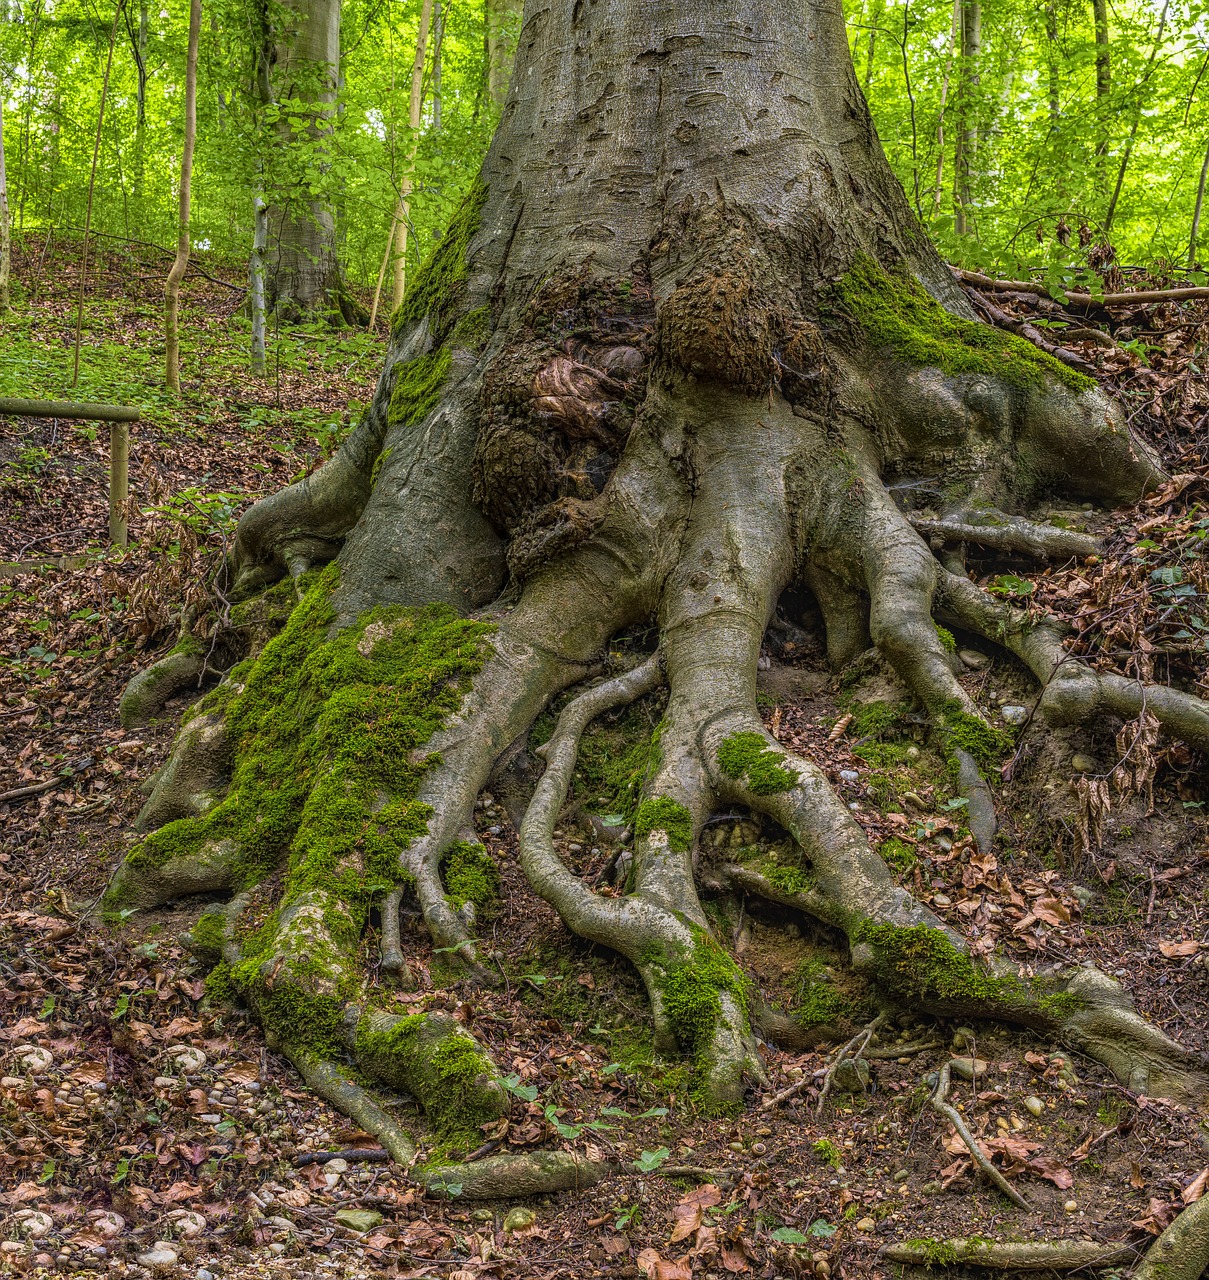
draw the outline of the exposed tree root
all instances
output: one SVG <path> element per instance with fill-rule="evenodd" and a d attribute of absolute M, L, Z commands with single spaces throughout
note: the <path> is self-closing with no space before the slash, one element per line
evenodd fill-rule
<path fill-rule="evenodd" d="M 939 1072 L 935 1088 L 929 1100 L 933 1109 L 951 1124 L 968 1149 L 972 1159 L 979 1170 L 1019 1207 L 1031 1213 L 1032 1207 L 1022 1194 L 1013 1187 L 982 1151 L 976 1139 L 971 1133 L 962 1116 L 948 1100 L 951 1077 L 951 1062 L 945 1062 Z"/>
<path fill-rule="evenodd" d="M 1209 1263 L 1209 1198 L 1203 1197 L 1183 1210 L 1151 1246 L 1134 1276 L 1134 1280 L 1199 1280 Z"/>
<path fill-rule="evenodd" d="M 619 1170 L 614 1162 L 589 1159 L 573 1152 L 557 1151 L 540 1151 L 493 1156 L 476 1162 L 425 1169 L 419 1176 L 427 1193 L 435 1197 L 474 1199 L 513 1198 L 585 1189 L 593 1186 Z"/>
<path fill-rule="evenodd" d="M 1086 1240 L 1022 1241 L 997 1242 L 979 1238 L 936 1238 L 915 1240 L 884 1246 L 877 1255 L 893 1263 L 930 1267 L 970 1265 L 1005 1271 L 1073 1271 L 1127 1264 L 1137 1257 L 1138 1251 L 1134 1246 Z"/>
<path fill-rule="evenodd" d="M 1097 539 L 1085 534 L 994 512 L 979 512 L 982 522 L 977 523 L 958 519 L 933 519 L 913 517 L 910 524 L 921 536 L 948 545 L 967 542 L 994 550 L 1021 553 L 1040 560 L 1061 560 L 1086 557 L 1098 553 L 1100 545 Z"/>

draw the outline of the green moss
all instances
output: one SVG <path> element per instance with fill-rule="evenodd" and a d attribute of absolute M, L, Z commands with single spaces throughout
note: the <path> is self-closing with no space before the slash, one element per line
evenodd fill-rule
<path fill-rule="evenodd" d="M 329 635 L 335 614 L 329 598 L 339 579 L 335 563 L 322 571 L 285 626 L 225 696 L 225 720 L 235 754 L 232 781 L 225 798 L 202 817 L 178 820 L 147 837 L 128 857 L 127 868 L 235 853 L 233 889 L 250 888 L 284 862 L 285 872 L 279 908 L 253 937 L 240 940 L 244 958 L 230 973 L 234 987 L 258 1008 L 268 1028 L 297 1047 L 330 1048 L 335 1040 L 340 1009 L 358 992 L 345 960 L 359 945 L 371 902 L 402 880 L 400 855 L 426 829 L 430 810 L 418 798 L 421 780 L 439 759 L 420 750 L 450 714 L 455 713 L 488 654 L 491 626 L 462 619 L 445 605 L 414 609 L 388 605 L 368 612 L 346 629 Z M 281 945 L 285 932 L 293 931 L 294 946 Z"/>
<path fill-rule="evenodd" d="M 467 901 L 473 902 L 478 920 L 488 919 L 498 905 L 501 881 L 499 869 L 483 845 L 460 840 L 452 846 L 445 856 L 443 872 L 447 892 L 454 906 L 459 908 Z"/>
<path fill-rule="evenodd" d="M 1086 1000 L 1070 992 L 1058 992 L 1041 997 L 1037 1002 L 1038 1010 L 1056 1023 L 1063 1023 L 1088 1006 Z"/>
<path fill-rule="evenodd" d="M 1025 1007 L 1030 1003 L 1027 989 L 1019 979 L 1009 975 L 996 975 L 956 947 L 941 929 L 923 924 L 905 927 L 867 921 L 854 933 L 854 941 L 868 944 L 879 954 L 879 975 L 895 993 L 914 999 L 930 1000 L 966 1009 L 989 1003 L 1002 1007 Z"/>
<path fill-rule="evenodd" d="M 938 624 L 934 624 L 936 632 L 942 646 L 948 653 L 956 653 L 956 642 L 955 638 L 951 632 Z"/>
<path fill-rule="evenodd" d="M 205 990 L 207 999 L 217 1004 L 229 1004 L 234 1002 L 237 997 L 237 993 L 229 964 L 220 961 L 209 973 L 205 979 Z"/>
<path fill-rule="evenodd" d="M 793 1016 L 800 1025 L 807 1028 L 831 1023 L 843 1015 L 849 1004 L 843 995 L 837 991 L 824 975 L 825 964 L 816 959 L 808 959 L 799 966 L 797 977 L 798 981 L 798 991 Z"/>
<path fill-rule="evenodd" d="M 424 265 L 416 272 L 401 304 L 392 317 L 392 331 L 396 333 L 427 316 L 435 339 L 442 343 L 452 326 L 467 272 L 466 258 L 470 241 L 478 228 L 489 188 L 477 177 L 450 222 L 442 241 Z"/>
<path fill-rule="evenodd" d="M 787 791 L 797 784 L 797 775 L 784 765 L 785 758 L 780 752 L 768 747 L 766 738 L 757 732 L 741 732 L 729 735 L 718 748 L 718 764 L 725 775 L 736 780 L 745 778 L 748 789 L 755 795 L 769 795 Z"/>
<path fill-rule="evenodd" d="M 693 926 L 693 951 L 682 960 L 665 966 L 665 974 L 660 989 L 668 1022 L 681 1047 L 695 1059 L 699 1059 L 708 1051 L 721 1012 L 721 995 L 728 992 L 745 1014 L 749 1005 L 749 981 L 731 958 L 706 931 Z"/>
<path fill-rule="evenodd" d="M 848 733 L 857 738 L 893 736 L 894 732 L 901 724 L 907 709 L 905 704 L 880 700 L 851 704 L 852 721 Z"/>
<path fill-rule="evenodd" d="M 200 952 L 217 958 L 221 957 L 225 945 L 227 923 L 225 914 L 220 910 L 206 910 L 201 916 L 189 932 L 194 948 Z"/>
<path fill-rule="evenodd" d="M 1023 389 L 1043 387 L 1050 379 L 1076 391 L 1095 388 L 1095 380 L 1078 373 L 1021 338 L 990 326 L 950 315 L 907 273 L 888 273 L 873 258 L 861 254 L 834 290 L 834 309 L 844 313 L 873 347 L 887 351 L 902 362 L 919 367 L 934 367 L 951 376 L 976 375 L 995 379 Z"/>
<path fill-rule="evenodd" d="M 650 711 L 641 704 L 634 704 L 615 723 L 595 722 L 581 738 L 574 776 L 575 798 L 595 812 L 617 814 L 632 822 L 643 781 L 655 768 L 656 740 L 651 731 Z M 554 730 L 552 723 L 546 737 Z"/>
<path fill-rule="evenodd" d="M 1011 738 L 1005 733 L 992 727 L 979 717 L 966 712 L 955 699 L 943 705 L 939 731 L 946 750 L 962 749 L 983 766 L 994 765 L 1012 748 Z"/>
<path fill-rule="evenodd" d="M 797 895 L 809 892 L 814 882 L 809 872 L 801 867 L 767 863 L 759 867 L 771 885 L 786 895 Z"/>
<path fill-rule="evenodd" d="M 842 1153 L 830 1139 L 819 1139 L 812 1143 L 812 1151 L 815 1156 L 837 1170 L 842 1166 Z"/>
<path fill-rule="evenodd" d="M 909 749 L 911 744 L 876 742 L 860 743 L 852 748 L 852 754 L 877 768 L 894 768 L 910 763 Z"/>
<path fill-rule="evenodd" d="M 636 838 L 642 839 L 660 829 L 666 833 L 670 848 L 675 851 L 685 851 L 690 847 L 692 839 L 692 819 L 688 809 L 667 797 L 654 797 L 643 800 L 637 811 L 634 824 Z"/>
<path fill-rule="evenodd" d="M 388 410 L 388 425 L 406 426 L 421 423 L 439 401 L 442 389 L 449 374 L 452 361 L 450 348 L 442 346 L 431 352 L 411 360 L 398 371 Z"/>
<path fill-rule="evenodd" d="M 936 1238 L 915 1238 L 905 1242 L 906 1247 L 922 1254 L 923 1265 L 926 1267 L 955 1265 L 959 1260 L 959 1253 L 950 1241 Z"/>
<path fill-rule="evenodd" d="M 385 1074 L 419 1098 L 438 1137 L 445 1142 L 472 1138 L 477 1146 L 483 1137 L 479 1125 L 499 1117 L 499 1109 L 485 1101 L 489 1096 L 483 1088 L 484 1078 L 495 1081 L 497 1073 L 470 1035 L 444 1029 L 427 1015 L 420 1013 L 401 1018 L 386 1030 L 371 1030 L 365 1018 L 357 1029 L 356 1046 L 358 1059 L 383 1062 Z"/>
<path fill-rule="evenodd" d="M 492 331 L 492 320 L 490 308 L 483 306 L 469 311 L 458 320 L 449 337 L 449 346 L 460 347 L 476 352 L 486 346 Z"/>
<path fill-rule="evenodd" d="M 894 836 L 882 842 L 879 848 L 880 855 L 889 867 L 900 874 L 909 874 L 918 864 L 918 857 L 914 849 L 903 841 Z"/>

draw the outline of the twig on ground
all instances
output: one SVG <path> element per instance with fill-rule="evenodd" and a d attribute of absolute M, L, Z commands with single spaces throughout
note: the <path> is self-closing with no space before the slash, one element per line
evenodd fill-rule
<path fill-rule="evenodd" d="M 832 1085 L 836 1071 L 845 1060 L 858 1058 L 870 1041 L 875 1033 L 887 1020 L 887 1016 L 884 1012 L 879 1014 L 841 1048 L 827 1070 L 817 1103 L 816 1110 L 821 1113 Z"/>
<path fill-rule="evenodd" d="M 968 1149 L 976 1166 L 1020 1208 L 1032 1212 L 1032 1206 L 1006 1179 L 983 1152 L 960 1114 L 947 1100 L 951 1081 L 950 1062 L 946 1062 L 940 1069 L 935 1090 L 930 1099 L 930 1105 L 951 1124 Z"/>
<path fill-rule="evenodd" d="M 388 1162 L 391 1158 L 390 1153 L 383 1148 L 354 1148 L 340 1150 L 304 1153 L 295 1158 L 294 1164 L 297 1169 L 313 1164 L 326 1164 L 335 1159 L 340 1159 L 350 1162 Z"/>

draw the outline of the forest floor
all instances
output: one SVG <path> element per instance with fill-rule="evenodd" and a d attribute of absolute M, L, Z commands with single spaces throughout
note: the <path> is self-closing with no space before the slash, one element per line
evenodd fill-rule
<path fill-rule="evenodd" d="M 478 825 L 505 885 L 491 932 L 506 982 L 499 990 L 435 989 L 431 949 L 416 928 L 407 938 L 421 984 L 399 1007 L 446 1007 L 471 1024 L 518 1080 L 506 1143 L 604 1150 L 629 1171 L 584 1193 L 489 1205 L 430 1200 L 387 1163 L 301 1163 L 306 1154 L 368 1145 L 346 1120 L 313 1097 L 242 1012 L 205 1003 L 202 972 L 177 940 L 201 909 L 195 902 L 105 925 L 85 916 L 130 843 L 144 785 L 165 758 L 186 698 L 149 729 L 123 730 L 116 712 L 124 682 L 171 644 L 182 600 L 202 600 L 206 575 L 247 502 L 319 463 L 375 385 L 380 343 L 361 332 L 300 329 L 272 336 L 267 378 L 249 376 L 238 276 L 211 262 L 186 281 L 181 398 L 160 390 L 162 266 L 125 247 L 95 257 L 77 387 L 70 378 L 79 245 L 26 241 L 14 270 L 29 291 L 5 329 L 0 395 L 137 402 L 145 410 L 131 443 L 131 548 L 107 552 L 104 425 L 0 418 L 0 760 L 0 1138 L 0 1272 L 220 1278 L 315 1275 L 445 1277 L 891 1275 L 880 1246 L 919 1237 L 1088 1238 L 1146 1244 L 1209 1180 L 1209 1157 L 1194 1114 L 1164 1099 L 1131 1095 L 1097 1066 L 1023 1032 L 905 1016 L 875 1039 L 871 1091 L 816 1103 L 831 1044 L 793 1052 L 766 1046 L 767 1100 L 797 1082 L 795 1096 L 722 1122 L 695 1114 L 684 1065 L 653 1054 L 642 988 L 620 961 L 578 941 L 525 885 L 504 806 L 485 795 Z M 1075 780 L 1113 771 L 1113 739 L 1063 738 L 1060 750 L 1022 747 L 1000 789 L 1004 823 L 993 855 L 975 854 L 919 724 L 879 724 L 864 712 L 899 698 L 876 665 L 838 682 L 801 631 L 771 633 L 760 684 L 771 731 L 823 766 L 877 844 L 894 837 L 904 881 L 956 926 L 1024 966 L 1092 962 L 1124 979 L 1144 1014 L 1192 1049 L 1209 1050 L 1209 784 L 1203 762 L 1181 746 L 1155 747 L 1155 804 L 1114 800 L 1101 845 L 1082 843 Z M 1079 343 L 1180 479 L 1129 513 L 1057 513 L 1107 536 L 1101 561 L 1032 572 L 1022 565 L 983 565 L 1006 593 L 1041 602 L 1076 622 L 1075 647 L 1102 665 L 1140 653 L 1159 679 L 1205 680 L 1208 607 L 1203 551 L 1209 527 L 1209 391 L 1195 375 L 1209 336 L 1209 308 L 1113 313 L 1117 347 Z M 808 921 L 750 903 L 720 927 L 769 1002 L 792 1004 L 822 965 L 843 966 L 832 939 Z M 600 870 L 632 780 L 618 717 L 590 737 L 560 834 L 563 854 L 590 875 Z M 1032 1207 L 1025 1213 L 973 1174 L 962 1145 L 928 1104 L 925 1077 L 957 1052 L 986 1061 L 977 1080 L 956 1082 L 952 1098 Z M 1032 705 L 1024 678 L 1004 655 L 964 651 L 964 683 L 990 709 Z M 765 837 L 743 813 L 712 822 L 705 852 Z M 664 1164 L 706 1169 L 695 1182 L 661 1176 Z"/>

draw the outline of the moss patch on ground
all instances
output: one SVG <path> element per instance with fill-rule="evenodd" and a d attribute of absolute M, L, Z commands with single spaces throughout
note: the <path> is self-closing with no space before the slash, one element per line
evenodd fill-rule
<path fill-rule="evenodd" d="M 833 309 L 846 315 L 871 346 L 886 351 L 905 363 L 918 367 L 934 367 L 951 376 L 971 374 L 995 379 L 1023 389 L 1041 388 L 1049 379 L 1077 391 L 1095 388 L 1095 381 L 1046 354 L 1022 338 L 984 324 L 950 315 L 908 273 L 888 272 L 871 257 L 861 254 L 833 291 Z"/>

